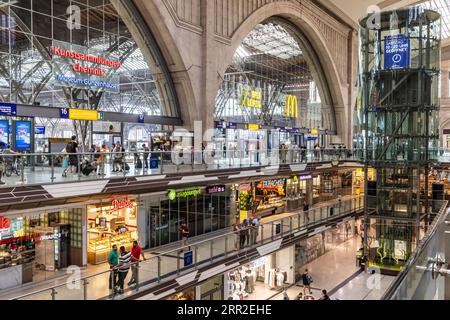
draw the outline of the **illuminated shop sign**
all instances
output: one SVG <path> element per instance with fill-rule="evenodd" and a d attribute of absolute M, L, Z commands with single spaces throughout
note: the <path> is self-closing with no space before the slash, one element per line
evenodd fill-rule
<path fill-rule="evenodd" d="M 202 190 L 200 189 L 193 189 L 191 190 L 178 191 L 174 190 L 168 190 L 168 194 L 167 195 L 170 201 L 171 200 L 176 200 L 176 199 L 192 197 L 198 196 L 202 194 Z"/>
<path fill-rule="evenodd" d="M 288 95 L 287 94 L 286 99 L 285 116 L 290 117 L 296 118 L 298 115 L 298 100 L 297 96 L 292 95 Z"/>
<path fill-rule="evenodd" d="M 0 231 L 3 232 L 8 232 L 10 229 L 11 222 L 9 218 L 1 217 L 0 218 Z"/>
<path fill-rule="evenodd" d="M 300 176 L 297 178 L 301 181 L 304 180 L 309 180 L 313 178 L 313 176 L 311 175 L 302 175 L 304 176 Z"/>
<path fill-rule="evenodd" d="M 126 208 L 133 209 L 134 207 L 134 202 L 130 200 L 124 199 L 126 200 L 113 200 L 111 206 L 112 204 L 112 212 L 119 211 Z"/>
<path fill-rule="evenodd" d="M 239 186 L 239 191 L 250 191 L 252 189 L 250 184 L 244 184 Z"/>
<path fill-rule="evenodd" d="M 285 184 L 286 180 L 287 179 L 284 178 L 280 179 L 276 179 L 264 181 L 263 180 L 261 188 L 263 188 L 263 189 L 275 187 L 282 186 Z"/>
<path fill-rule="evenodd" d="M 110 91 L 118 91 L 119 87 L 119 79 L 118 70 L 122 67 L 122 62 L 118 60 L 110 58 L 110 55 L 87 47 L 77 45 L 59 41 L 54 41 L 54 45 L 50 51 L 52 55 L 54 65 L 53 69 L 55 80 L 67 86 L 71 86 L 81 88 L 93 88 L 110 89 Z"/>
<path fill-rule="evenodd" d="M 226 186 L 224 185 L 217 185 L 213 186 L 210 186 L 206 188 L 206 193 L 209 194 L 213 194 L 225 192 L 226 188 Z"/>

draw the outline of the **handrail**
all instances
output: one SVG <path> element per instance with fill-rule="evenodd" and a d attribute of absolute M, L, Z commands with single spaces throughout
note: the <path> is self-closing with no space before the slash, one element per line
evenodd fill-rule
<path fill-rule="evenodd" d="M 429 243 L 436 233 L 438 226 L 443 223 L 445 219 L 450 213 L 450 209 L 446 210 L 449 202 L 444 200 L 442 206 L 427 232 L 425 236 L 421 240 L 418 245 L 414 253 L 412 254 L 395 280 L 389 287 L 383 295 L 381 300 L 390 300 L 394 295 L 403 282 L 406 278 L 408 274 L 416 263 L 422 251 Z"/>
<path fill-rule="evenodd" d="M 239 231 L 233 231 L 224 234 L 179 247 L 175 249 L 169 250 L 154 256 L 146 260 L 128 264 L 127 266 L 131 266 L 139 264 L 143 264 L 147 261 L 155 259 L 159 259 L 171 253 L 180 251 L 190 247 L 200 247 L 202 244 L 214 242 L 215 240 L 222 239 L 226 241 L 227 237 L 239 234 Z M 310 212 L 324 208 L 342 206 L 346 203 L 351 203 L 356 202 L 360 205 L 353 208 L 350 205 L 350 211 L 344 214 L 361 209 L 361 201 L 365 196 L 361 195 L 346 200 L 342 200 L 342 202 L 331 205 L 321 205 L 314 207 L 307 211 L 292 212 L 291 216 L 279 218 L 268 222 L 259 224 L 262 227 L 276 223 L 291 217 L 296 214 L 309 214 Z M 60 288 L 66 286 L 67 282 L 59 285 L 53 286 L 13 298 L 12 300 L 18 300 L 35 295 L 54 289 Z M 107 270 L 75 280 L 73 281 L 81 283 L 86 280 L 94 278 L 103 275 L 109 274 L 111 270 Z M 308 228 L 319 223 L 339 216 L 339 215 L 329 217 L 327 214 L 327 218 L 300 226 L 299 229 L 304 228 Z M 294 230 L 290 230 L 291 233 L 297 232 L 298 228 Z M 254 227 L 248 227 L 247 229 L 249 230 Z M 254 246 L 250 246 L 247 248 L 251 248 Z"/>

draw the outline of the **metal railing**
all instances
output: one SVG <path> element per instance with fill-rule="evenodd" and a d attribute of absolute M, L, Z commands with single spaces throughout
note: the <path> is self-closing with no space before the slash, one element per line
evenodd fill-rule
<path fill-rule="evenodd" d="M 143 261 L 129 265 L 136 273 L 136 285 L 125 290 L 125 295 L 130 295 L 146 290 L 165 281 L 181 276 L 235 254 L 239 254 L 253 248 L 267 244 L 288 235 L 307 230 L 335 218 L 353 213 L 362 210 L 364 206 L 364 199 L 362 195 L 348 200 L 344 200 L 335 204 L 313 208 L 306 212 L 300 212 L 246 229 L 246 231 L 234 231 L 216 237 L 179 247 L 157 255 Z M 89 300 L 123 298 L 124 295 L 117 295 L 109 287 L 109 283 L 114 281 L 109 278 L 114 276 L 114 270 L 110 270 L 77 280 L 14 298 L 14 300 Z M 244 232 L 248 237 L 243 241 Z"/>
<path fill-rule="evenodd" d="M 188 151 L 171 152 L 155 151 L 148 152 L 138 151 L 116 153 L 112 152 L 77 153 L 72 154 L 60 153 L 24 154 L 20 153 L 12 154 L 0 154 L 0 186 L 10 186 L 91 180 L 108 179 L 116 177 L 129 177 L 176 173 L 204 172 L 204 171 L 268 166 L 272 167 L 293 164 L 301 164 L 341 160 L 355 160 L 353 151 L 342 149 L 313 150 L 299 149 L 286 149 L 282 150 L 269 150 L 249 151 L 235 150 L 231 151 L 215 150 L 198 152 Z"/>
<path fill-rule="evenodd" d="M 447 211 L 448 201 L 443 201 L 440 209 L 435 219 L 429 228 L 426 234 L 419 244 L 414 253 L 413 253 L 396 279 L 387 290 L 381 300 L 443 300 L 444 287 L 445 283 L 440 282 L 437 276 L 441 269 L 443 261 L 446 242 L 444 235 L 445 230 L 450 224 L 450 210 Z"/>

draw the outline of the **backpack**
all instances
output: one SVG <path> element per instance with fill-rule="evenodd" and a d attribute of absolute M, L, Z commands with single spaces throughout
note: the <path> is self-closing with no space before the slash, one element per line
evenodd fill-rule
<path fill-rule="evenodd" d="M 66 152 L 69 153 L 75 153 L 74 149 L 73 151 L 74 147 L 73 142 L 69 142 L 66 146 Z"/>

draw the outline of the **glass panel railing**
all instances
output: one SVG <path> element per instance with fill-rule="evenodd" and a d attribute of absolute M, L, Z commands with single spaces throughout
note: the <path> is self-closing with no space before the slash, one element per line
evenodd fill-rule
<path fill-rule="evenodd" d="M 445 254 L 445 247 L 449 241 L 446 237 L 450 223 L 450 210 L 447 210 L 448 201 L 443 201 L 435 219 L 424 237 L 420 242 L 416 250 L 407 262 L 397 278 L 387 290 L 382 298 L 384 300 L 444 300 L 445 282 L 443 277 L 439 277 L 439 273 L 447 273 L 448 271 L 443 268 L 445 260 L 449 258 Z"/>
<path fill-rule="evenodd" d="M 354 203 L 354 198 L 343 201 L 339 206 L 345 207 L 347 203 L 350 210 L 344 210 L 336 211 L 336 205 L 326 205 L 314 208 L 307 212 L 294 212 L 288 217 L 284 217 L 267 222 L 255 227 L 251 227 L 240 231 L 227 233 L 223 235 L 177 248 L 151 257 L 144 261 L 139 262 L 137 270 L 138 275 L 137 286 L 129 287 L 128 282 L 131 276 L 131 269 L 124 283 L 125 293 L 129 295 L 135 292 L 147 289 L 161 282 L 178 277 L 222 259 L 227 256 L 243 252 L 274 240 L 320 224 L 339 216 L 344 216 L 363 209 L 362 204 L 359 200 L 362 196 L 356 198 L 359 205 L 350 207 L 350 203 Z M 56 299 L 80 299 L 84 300 L 112 298 L 121 298 L 120 292 L 115 295 L 109 287 L 110 270 L 96 275 L 78 280 L 82 289 L 75 289 L 68 283 L 67 285 L 40 291 L 15 298 L 21 300 L 36 297 L 46 300 L 52 300 L 52 290 L 56 290 L 59 294 Z M 333 207 L 335 213 L 331 216 L 326 214 Z M 308 222 L 307 216 L 311 217 Z"/>
<path fill-rule="evenodd" d="M 190 151 L 173 152 L 151 151 L 147 153 L 141 152 L 110 152 L 102 151 L 90 153 L 53 153 L 31 154 L 11 153 L 14 151 L 3 151 L 0 155 L 0 182 L 0 186 L 10 186 L 85 181 L 92 180 L 142 176 L 175 173 L 186 173 L 235 168 L 288 165 L 340 160 L 357 160 L 351 150 L 334 150 L 322 149 L 317 151 L 311 150 L 290 150 L 285 157 L 285 151 L 281 150 L 239 151 L 221 151 L 207 150 L 202 153 L 201 158 Z"/>

